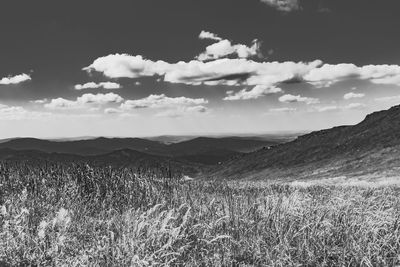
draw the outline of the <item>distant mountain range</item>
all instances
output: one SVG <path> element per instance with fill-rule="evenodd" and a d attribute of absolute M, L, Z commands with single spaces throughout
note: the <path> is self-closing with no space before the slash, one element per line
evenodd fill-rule
<path fill-rule="evenodd" d="M 253 137 L 194 137 L 190 138 L 181 136 L 176 138 L 174 142 L 172 137 L 160 137 L 155 140 L 140 138 L 107 138 L 103 137 L 95 138 L 88 137 L 81 139 L 62 139 L 48 140 L 32 138 L 20 138 L 0 140 L 0 160 L 23 160 L 36 159 L 62 161 L 89 161 L 93 163 L 132 166 L 154 167 L 162 165 L 180 169 L 193 174 L 205 169 L 210 165 L 215 165 L 257 150 L 266 147 L 277 145 L 293 137 L 289 135 L 282 136 L 270 135 L 270 138 L 257 136 Z"/>
<path fill-rule="evenodd" d="M 369 114 L 363 121 L 356 125 L 335 127 L 331 129 L 313 132 L 299 137 L 293 141 L 249 153 L 241 157 L 229 160 L 214 168 L 204 176 L 208 178 L 229 179 L 251 179 L 296 180 L 304 178 L 335 177 L 341 176 L 350 177 L 361 177 L 365 178 L 377 176 L 400 176 L 400 106 L 396 106 L 389 109 Z"/>
<path fill-rule="evenodd" d="M 33 159 L 37 158 L 50 160 L 69 161 L 81 160 L 103 165 L 138 166 L 154 167 L 159 166 L 170 166 L 187 174 L 207 179 L 256 179 L 280 181 L 321 178 L 346 177 L 369 179 L 376 177 L 400 177 L 400 105 L 387 110 L 371 113 L 361 123 L 351 126 L 341 126 L 309 133 L 298 137 L 293 140 L 293 136 L 283 135 L 219 137 L 197 137 L 191 138 L 184 136 L 175 137 L 165 136 L 148 139 L 134 138 L 89 138 L 82 140 L 45 140 L 30 138 L 22 138 L 0 141 L 0 159 L 6 160 Z"/>

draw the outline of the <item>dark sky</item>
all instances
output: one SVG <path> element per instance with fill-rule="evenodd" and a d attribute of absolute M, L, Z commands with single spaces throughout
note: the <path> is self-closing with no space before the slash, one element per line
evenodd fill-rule
<path fill-rule="evenodd" d="M 282 95 L 270 95 L 249 100 L 223 101 L 226 91 L 248 89 L 255 84 L 238 86 L 218 85 L 191 85 L 183 83 L 171 83 L 150 75 L 143 75 L 134 79 L 126 77 L 108 77 L 97 70 L 89 74 L 81 69 L 90 65 L 99 57 L 116 54 L 140 55 L 152 61 L 161 60 L 170 63 L 181 61 L 190 62 L 214 41 L 199 39 L 199 33 L 204 30 L 215 34 L 236 44 L 251 45 L 252 40 L 257 39 L 261 45 L 260 51 L 264 56 L 250 59 L 256 62 L 310 62 L 318 59 L 328 64 L 351 63 L 358 66 L 391 64 L 400 66 L 400 15 L 400 0 L 309 0 L 299 1 L 297 10 L 283 11 L 276 6 L 257 0 L 139 0 L 132 1 L 72 0 L 67 1 L 47 0 L 28 1 L 4 0 L 1 4 L 0 27 L 0 79 L 24 73 L 30 76 L 31 80 L 21 83 L 0 85 L 0 103 L 5 107 L 23 108 L 27 112 L 59 113 L 34 104 L 29 101 L 62 98 L 72 101 L 86 93 L 111 93 L 102 89 L 74 90 L 75 85 L 90 82 L 113 82 L 121 84 L 121 89 L 111 91 L 127 100 L 143 99 L 153 94 L 171 97 L 204 98 L 209 102 L 203 105 L 210 110 L 202 120 L 202 128 L 196 128 L 181 118 L 170 118 L 163 123 L 154 118 L 153 124 L 168 125 L 165 133 L 234 131 L 244 128 L 233 126 L 241 115 L 247 131 L 290 130 L 298 115 L 309 121 L 312 111 L 305 114 L 290 112 L 264 115 L 271 109 L 292 111 L 302 109 L 297 102 L 289 107 L 285 102 L 276 100 Z M 316 114 L 315 124 L 295 124 L 294 129 L 321 128 L 343 123 L 351 123 L 361 119 L 367 112 L 384 107 L 376 104 L 375 98 L 398 96 L 398 82 L 380 83 L 378 90 L 375 83 L 341 78 L 339 82 L 324 89 L 314 89 L 305 83 L 279 84 L 285 93 L 317 98 L 324 107 L 343 106 L 343 95 L 356 87 L 364 96 L 355 100 L 367 108 L 352 111 L 347 119 L 341 108 L 332 113 Z M 141 110 L 123 118 L 112 117 L 113 123 L 119 120 L 118 131 L 102 131 L 109 118 L 98 118 L 103 123 L 92 131 L 83 128 L 84 122 L 74 125 L 66 135 L 79 135 L 89 133 L 95 135 L 135 135 L 137 129 L 124 130 L 127 119 L 148 121 L 152 114 L 147 110 Z M 6 135 L 32 135 L 45 136 L 47 132 L 37 129 L 26 133 L 22 131 L 24 123 L 31 125 L 42 125 L 24 117 L 14 121 L 7 114 L 2 125 L 7 125 L 10 130 Z M 147 125 L 148 130 L 141 129 L 140 134 L 164 133 L 156 126 Z M 221 117 L 233 116 L 232 122 L 227 122 L 226 129 L 221 126 Z M 86 115 L 84 111 L 74 111 L 74 115 Z M 64 133 L 55 131 L 50 134 L 60 136 Z M 265 122 L 265 127 L 259 127 L 261 121 Z"/>

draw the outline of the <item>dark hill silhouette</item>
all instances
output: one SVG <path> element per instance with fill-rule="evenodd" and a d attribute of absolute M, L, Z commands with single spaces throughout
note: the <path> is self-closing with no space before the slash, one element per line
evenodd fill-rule
<path fill-rule="evenodd" d="M 363 121 L 356 125 L 335 127 L 330 129 L 313 132 L 299 137 L 294 141 L 283 144 L 277 145 L 269 149 L 263 149 L 226 162 L 215 168 L 206 177 L 233 179 L 244 178 L 269 179 L 294 179 L 312 177 L 325 177 L 345 175 L 363 175 L 383 173 L 396 170 L 400 165 L 400 106 L 396 106 L 389 109 L 369 114 Z"/>

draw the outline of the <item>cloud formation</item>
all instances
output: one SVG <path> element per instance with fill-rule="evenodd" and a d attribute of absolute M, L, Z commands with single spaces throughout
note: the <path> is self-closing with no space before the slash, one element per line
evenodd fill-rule
<path fill-rule="evenodd" d="M 31 80 L 31 79 L 30 75 L 23 73 L 18 75 L 13 76 L 5 77 L 0 80 L 0 85 L 5 85 L 18 84 L 27 81 Z"/>
<path fill-rule="evenodd" d="M 286 103 L 290 103 L 303 102 L 307 104 L 307 105 L 320 103 L 319 102 L 319 99 L 315 98 L 305 97 L 303 97 L 299 95 L 286 94 L 286 95 L 281 96 L 279 99 L 280 102 Z"/>
<path fill-rule="evenodd" d="M 262 0 L 260 1 L 280 11 L 287 12 L 298 10 L 300 9 L 299 1 L 297 0 Z"/>
<path fill-rule="evenodd" d="M 329 64 L 325 64 L 318 68 L 313 69 L 309 73 L 304 76 L 304 80 L 319 87 L 327 87 L 337 82 L 348 79 L 355 79 L 368 80 L 376 84 L 389 84 L 400 85 L 400 65 L 367 65 L 359 67 L 353 64 L 345 63 L 335 65 Z"/>
<path fill-rule="evenodd" d="M 348 92 L 350 93 L 346 93 L 343 97 L 346 101 L 347 100 L 354 98 L 361 98 L 365 97 L 365 94 L 363 93 L 358 93 Z"/>
<path fill-rule="evenodd" d="M 252 86 L 252 89 L 243 89 L 235 93 L 230 89 L 223 100 L 238 100 L 255 99 L 268 94 L 281 92 L 281 85 L 287 83 L 307 83 L 317 88 L 328 87 L 338 82 L 353 79 L 366 80 L 376 84 L 385 84 L 400 85 L 400 65 L 373 65 L 357 66 L 351 63 L 329 64 L 323 63 L 320 59 L 309 62 L 294 62 L 290 61 L 280 62 L 257 61 L 249 58 L 259 53 L 259 44 L 256 40 L 251 47 L 239 44 L 233 44 L 228 39 L 223 39 L 213 32 L 202 31 L 198 38 L 213 40 L 213 44 L 207 46 L 205 51 L 194 60 L 172 63 L 161 60 L 156 61 L 147 59 L 140 55 L 118 54 L 112 54 L 97 58 L 90 65 L 82 69 L 88 72 L 99 72 L 110 78 L 129 78 L 154 77 L 159 81 L 192 85 L 205 85 L 214 86 L 218 85 L 235 86 Z M 298 6 L 298 1 L 284 1 L 265 1 L 283 8 L 290 6 Z M 361 94 L 350 93 L 345 95 L 346 99 L 361 97 Z M 305 100 L 301 98 L 292 98 L 291 102 L 308 102 L 317 100 Z M 79 88 L 99 86 L 97 83 L 88 85 L 80 85 Z M 285 102 L 290 102 L 289 98 L 284 98 Z"/>
<path fill-rule="evenodd" d="M 6 120 L 4 121 L 13 120 L 17 120 L 30 119 L 28 120 L 40 118 L 47 117 L 51 116 L 51 114 L 46 112 L 30 111 L 20 106 L 12 106 L 4 105 L 0 104 L 0 120 Z"/>
<path fill-rule="evenodd" d="M 224 100 L 241 100 L 256 99 L 262 96 L 269 94 L 279 93 L 282 92 L 282 89 L 274 86 L 261 85 L 257 85 L 250 90 L 243 89 L 235 93 L 232 91 L 227 91 L 227 95 L 229 95 L 224 98 Z"/>
<path fill-rule="evenodd" d="M 170 63 L 163 61 L 153 61 L 145 59 L 141 56 L 133 56 L 126 54 L 114 54 L 96 59 L 92 64 L 82 69 L 89 72 L 94 71 L 103 73 L 106 77 L 113 78 L 135 78 L 147 76 L 161 76 L 165 82 L 190 84 L 195 85 L 201 84 L 216 85 L 220 84 L 227 85 L 271 85 L 289 81 L 299 81 L 308 73 L 322 64 L 320 60 L 307 63 L 301 62 L 257 62 L 243 58 L 233 59 L 224 58 L 206 62 L 195 60 L 187 62 L 181 61 L 177 63 Z"/>
<path fill-rule="evenodd" d="M 200 105 L 207 104 L 208 100 L 201 98 L 196 98 L 198 99 L 183 97 L 168 97 L 163 94 L 157 95 L 153 94 L 145 98 L 134 100 L 128 100 L 121 104 L 121 109 L 128 110 L 136 109 L 141 108 L 170 108 L 183 107 Z"/>
<path fill-rule="evenodd" d="M 68 100 L 63 98 L 59 98 L 53 99 L 48 103 L 45 104 L 44 107 L 50 109 L 77 109 L 81 108 L 90 107 L 94 105 L 103 105 L 111 103 L 119 103 L 123 101 L 122 97 L 116 94 L 112 93 L 105 94 L 84 94 L 75 100 Z"/>
<path fill-rule="evenodd" d="M 206 39 L 220 41 L 223 39 L 221 38 L 216 34 L 206 31 L 202 30 L 199 35 L 199 39 Z"/>
<path fill-rule="evenodd" d="M 78 84 L 73 87 L 77 90 L 92 89 L 102 88 L 111 90 L 116 89 L 120 89 L 121 87 L 121 85 L 117 83 L 111 82 L 102 82 L 98 83 L 92 82 L 87 82 L 89 83 L 82 84 Z"/>
<path fill-rule="evenodd" d="M 196 58 L 201 61 L 213 60 L 225 57 L 230 55 L 234 55 L 240 58 L 247 58 L 255 56 L 260 54 L 260 44 L 257 40 L 253 40 L 251 47 L 241 44 L 232 44 L 228 39 L 223 39 L 216 43 L 207 46 L 205 51 Z"/>

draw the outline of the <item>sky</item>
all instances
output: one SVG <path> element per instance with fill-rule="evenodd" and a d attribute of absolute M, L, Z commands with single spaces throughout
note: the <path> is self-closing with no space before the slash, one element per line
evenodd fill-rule
<path fill-rule="evenodd" d="M 342 125 L 358 123 L 369 113 L 400 104 L 400 15 L 400 0 L 154 0 L 75 1 L 43 0 L 35 1 L 3 0 L 0 21 L 0 138 L 29 136 L 43 138 L 89 136 L 151 136 L 169 134 L 214 134 L 239 133 L 253 134 L 270 132 L 316 130 Z"/>

